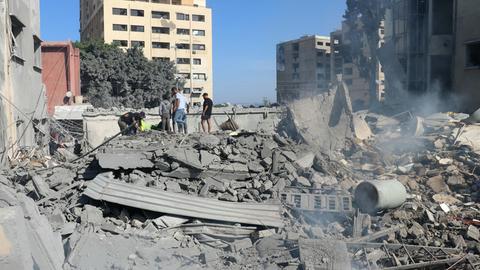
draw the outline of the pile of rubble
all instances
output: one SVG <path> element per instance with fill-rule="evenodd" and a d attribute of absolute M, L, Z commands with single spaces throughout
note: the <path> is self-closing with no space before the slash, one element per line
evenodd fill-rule
<path fill-rule="evenodd" d="M 313 146 L 294 141 L 286 135 L 241 131 L 232 133 L 172 135 L 156 131 L 129 137 L 123 136 L 110 142 L 84 160 L 52 167 L 51 161 L 42 168 L 25 164 L 7 172 L 0 179 L 0 262 L 9 269 L 71 269 L 352 269 L 477 269 L 477 255 L 480 251 L 480 220 L 476 219 L 480 210 L 479 154 L 475 139 L 480 133 L 478 126 L 464 124 L 465 114 L 438 114 L 425 118 L 414 117 L 409 113 L 388 117 L 371 113 L 361 113 L 351 118 L 354 125 L 351 138 L 342 139 L 341 146 L 323 153 Z M 382 190 L 364 191 L 358 185 L 366 180 L 378 180 L 382 183 L 396 183 L 389 191 L 405 197 L 397 204 L 376 205 L 373 209 L 359 210 L 366 200 L 380 200 Z"/>

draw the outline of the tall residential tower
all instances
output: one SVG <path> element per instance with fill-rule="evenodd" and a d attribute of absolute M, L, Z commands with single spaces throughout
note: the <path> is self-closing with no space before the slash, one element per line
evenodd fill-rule
<path fill-rule="evenodd" d="M 212 63 L 212 20 L 211 9 L 206 6 L 206 0 L 80 0 L 80 28 L 82 41 L 93 40 L 102 40 L 106 43 L 114 43 L 123 48 L 138 46 L 143 47 L 145 56 L 149 59 L 163 61 L 175 61 L 178 71 L 178 75 L 184 78 L 186 83 L 184 93 L 191 98 L 193 104 L 200 104 L 202 92 L 213 96 Z"/>

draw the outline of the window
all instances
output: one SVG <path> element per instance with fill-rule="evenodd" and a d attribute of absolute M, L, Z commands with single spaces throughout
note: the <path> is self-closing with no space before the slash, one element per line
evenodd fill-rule
<path fill-rule="evenodd" d="M 176 45 L 177 49 L 183 49 L 188 50 L 190 49 L 190 45 L 185 43 L 177 43 Z"/>
<path fill-rule="evenodd" d="M 299 50 L 299 44 L 298 43 L 294 43 L 292 46 L 293 51 L 294 51 L 298 52 Z"/>
<path fill-rule="evenodd" d="M 186 94 L 191 94 L 192 92 L 191 88 L 184 88 L 184 89 L 183 93 Z"/>
<path fill-rule="evenodd" d="M 40 68 L 41 66 L 41 39 L 34 35 L 33 37 L 34 49 L 34 67 Z"/>
<path fill-rule="evenodd" d="M 121 15 L 126 16 L 127 14 L 127 9 L 121 8 L 113 8 L 112 12 L 114 16 L 115 15 Z"/>
<path fill-rule="evenodd" d="M 170 34 L 170 29 L 167 27 L 152 27 L 152 33 L 163 34 Z"/>
<path fill-rule="evenodd" d="M 345 68 L 344 70 L 344 74 L 347 75 L 352 75 L 353 73 L 353 68 Z"/>
<path fill-rule="evenodd" d="M 317 80 L 321 80 L 325 79 L 325 75 L 323 74 L 317 74 Z"/>
<path fill-rule="evenodd" d="M 293 65 L 292 63 L 292 68 L 293 68 L 295 73 L 297 73 L 299 68 L 299 63 L 294 63 Z"/>
<path fill-rule="evenodd" d="M 206 48 L 204 44 L 193 44 L 193 50 L 205 50 Z"/>
<path fill-rule="evenodd" d="M 152 48 L 161 49 L 169 49 L 170 47 L 170 43 L 164 42 L 152 42 Z"/>
<path fill-rule="evenodd" d="M 190 35 L 190 31 L 191 30 L 187 29 L 178 28 L 177 31 L 177 35 Z"/>
<path fill-rule="evenodd" d="M 131 9 L 130 12 L 131 16 L 145 17 L 144 16 L 144 10 Z"/>
<path fill-rule="evenodd" d="M 113 31 L 127 31 L 128 29 L 127 25 L 121 24 L 113 24 Z"/>
<path fill-rule="evenodd" d="M 23 65 L 24 60 L 20 57 L 22 57 L 22 49 L 23 29 L 25 26 L 18 18 L 12 15 L 10 16 L 12 25 L 11 25 L 13 37 L 12 36 L 13 51 L 14 49 L 13 55 L 14 53 L 14 60 L 19 60 L 21 61 L 16 61 Z"/>
<path fill-rule="evenodd" d="M 144 26 L 136 25 L 131 25 L 131 31 L 134 32 L 144 32 Z"/>
<path fill-rule="evenodd" d="M 193 75 L 193 79 L 196 80 L 207 80 L 206 74 L 204 73 L 194 73 Z"/>
<path fill-rule="evenodd" d="M 317 42 L 317 45 L 322 46 L 324 45 L 324 42 L 319 42 L 321 41 Z"/>
<path fill-rule="evenodd" d="M 201 22 L 205 22 L 205 16 L 203 15 L 192 15 L 192 20 L 195 21 Z"/>
<path fill-rule="evenodd" d="M 113 40 L 112 44 L 120 47 L 128 47 L 128 41 L 126 40 Z"/>
<path fill-rule="evenodd" d="M 480 68 L 480 41 L 476 41 L 478 42 L 474 42 L 466 44 L 466 67 L 469 68 Z"/>
<path fill-rule="evenodd" d="M 190 58 L 177 58 L 177 64 L 190 64 Z"/>
<path fill-rule="evenodd" d="M 170 58 L 166 57 L 152 57 L 152 60 L 157 61 L 166 62 L 170 62 Z"/>
<path fill-rule="evenodd" d="M 177 16 L 177 20 L 186 20 L 186 21 L 190 20 L 190 18 L 188 14 L 181 13 L 177 13 L 176 16 Z"/>
<path fill-rule="evenodd" d="M 193 35 L 196 36 L 205 36 L 205 30 L 193 30 Z"/>
<path fill-rule="evenodd" d="M 152 11 L 152 18 L 157 19 L 165 19 L 169 20 L 170 18 L 170 13 L 168 12 L 156 11 Z"/>
<path fill-rule="evenodd" d="M 324 45 L 329 46 L 332 44 L 329 42 L 328 42 Z"/>
<path fill-rule="evenodd" d="M 145 42 L 143 41 L 133 41 L 132 39 L 131 44 L 131 46 L 134 47 L 143 47 L 145 46 Z"/>
<path fill-rule="evenodd" d="M 202 60 L 197 58 L 193 59 L 193 64 L 196 65 L 201 65 L 202 64 Z"/>

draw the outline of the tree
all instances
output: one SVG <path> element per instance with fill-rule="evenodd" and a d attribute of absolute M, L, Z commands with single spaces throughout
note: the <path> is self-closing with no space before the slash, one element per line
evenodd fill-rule
<path fill-rule="evenodd" d="M 87 97 L 91 104 L 95 107 L 109 108 L 114 106 L 138 109 L 143 108 L 150 108 L 158 106 L 161 100 L 168 97 L 170 88 L 175 85 L 182 84 L 175 76 L 176 68 L 173 62 L 161 61 L 158 60 L 150 61 L 144 56 L 141 48 L 135 47 L 125 51 L 114 45 L 105 44 L 102 42 L 95 41 L 86 43 L 77 43 L 76 47 L 80 48 L 81 56 L 81 68 L 82 94 Z"/>

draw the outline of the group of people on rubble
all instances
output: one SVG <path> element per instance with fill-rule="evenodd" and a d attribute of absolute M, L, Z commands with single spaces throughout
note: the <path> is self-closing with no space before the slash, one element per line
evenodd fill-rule
<path fill-rule="evenodd" d="M 161 121 L 158 126 L 154 126 L 150 125 L 145 121 L 146 115 L 144 112 L 128 112 L 119 117 L 118 124 L 123 135 L 133 135 L 140 131 L 141 132 L 149 130 L 153 128 L 171 133 L 188 133 L 187 124 L 187 115 L 190 111 L 190 104 L 178 86 L 171 89 L 171 95 L 172 99 L 165 99 L 160 103 L 159 112 L 161 119 Z M 211 120 L 213 107 L 213 101 L 206 92 L 202 96 L 204 101 L 202 107 L 201 124 L 203 132 L 211 134 L 212 126 Z"/>

